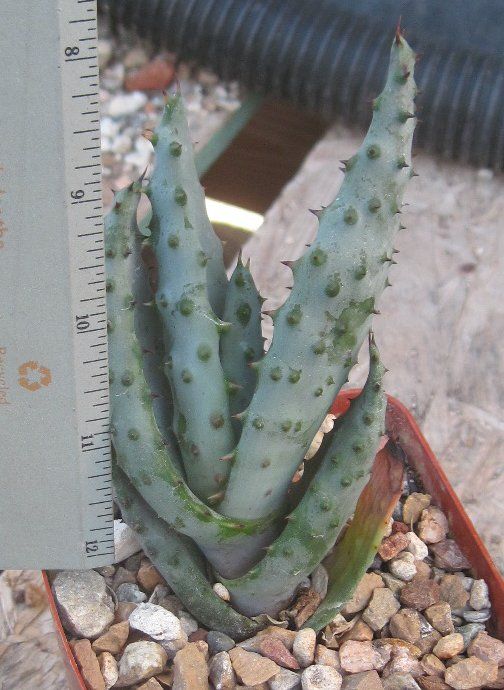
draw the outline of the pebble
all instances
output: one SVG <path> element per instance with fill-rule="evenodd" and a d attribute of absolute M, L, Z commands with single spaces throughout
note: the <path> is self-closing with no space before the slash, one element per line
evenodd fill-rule
<path fill-rule="evenodd" d="M 387 587 L 394 593 L 392 594 L 398 595 L 401 589 L 405 586 L 405 582 L 393 576 L 389 573 L 383 573 L 380 574 Z"/>
<path fill-rule="evenodd" d="M 504 666 L 504 642 L 490 636 L 485 632 L 479 632 L 469 645 L 467 650 L 468 655 L 475 656 L 484 661 L 490 661 L 495 663 L 499 666 Z"/>
<path fill-rule="evenodd" d="M 130 602 L 119 602 L 116 608 L 114 618 L 114 623 L 128 621 L 129 617 L 131 613 L 137 606 L 137 604 Z"/>
<path fill-rule="evenodd" d="M 146 680 L 152 676 L 162 672 L 168 658 L 166 652 L 160 645 L 155 642 L 142 640 L 127 645 L 123 653 L 119 662 L 119 679 L 117 683 L 118 687 L 132 685 L 141 681 Z"/>
<path fill-rule="evenodd" d="M 432 632 L 423 634 L 416 644 L 421 650 L 423 654 L 430 653 L 433 649 L 436 644 L 441 638 L 441 634 L 436 630 L 432 630 Z"/>
<path fill-rule="evenodd" d="M 229 655 L 225 650 L 212 657 L 209 667 L 209 677 L 215 689 L 216 690 L 234 690 L 236 687 L 236 678 Z"/>
<path fill-rule="evenodd" d="M 98 660 L 100 669 L 106 689 L 107 690 L 116 684 L 119 674 L 117 661 L 111 653 L 105 651 L 99 655 Z"/>
<path fill-rule="evenodd" d="M 369 625 L 375 631 L 379 631 L 388 623 L 393 614 L 399 610 L 400 606 L 399 602 L 390 590 L 385 588 L 376 588 L 370 601 L 362 616 L 363 621 Z"/>
<path fill-rule="evenodd" d="M 281 669 L 275 676 L 268 681 L 269 690 L 299 690 L 301 687 L 301 680 L 298 674 L 295 673 L 286 669 Z"/>
<path fill-rule="evenodd" d="M 430 506 L 431 499 L 431 495 L 416 492 L 412 492 L 406 499 L 403 506 L 402 517 L 403 522 L 407 525 L 410 526 L 418 521 L 423 511 Z"/>
<path fill-rule="evenodd" d="M 340 647 L 340 663 L 343 670 L 349 673 L 357 673 L 366 671 L 382 669 L 386 662 L 378 649 L 375 648 L 370 641 L 359 642 L 357 641 L 347 641 Z"/>
<path fill-rule="evenodd" d="M 128 525 L 120 520 L 114 520 L 114 537 L 115 563 L 121 562 L 137 552 L 140 551 L 141 547 L 136 534 Z M 101 126 L 103 129 L 103 119 L 101 122 Z"/>
<path fill-rule="evenodd" d="M 382 655 L 386 656 L 387 653 L 390 658 L 395 649 L 400 648 L 406 649 L 413 657 L 418 658 L 422 657 L 422 652 L 418 646 L 401 639 L 388 637 L 382 637 L 374 641 L 374 645 L 381 650 Z"/>
<path fill-rule="evenodd" d="M 187 635 L 184 631 L 178 618 L 160 605 L 148 604 L 140 604 L 131 614 L 129 619 L 130 627 L 147 635 L 160 644 L 168 654 L 172 659 L 176 652 L 184 647 L 188 643 Z"/>
<path fill-rule="evenodd" d="M 131 555 L 125 560 L 124 565 L 125 568 L 135 573 L 139 570 L 140 566 L 143 556 L 143 552 L 139 551 Z M 123 176 L 120 180 L 121 180 L 121 185 L 128 184 L 129 180 L 127 176 Z"/>
<path fill-rule="evenodd" d="M 463 619 L 469 623 L 483 623 L 490 619 L 491 614 L 490 610 L 482 610 L 480 611 L 463 611 Z"/>
<path fill-rule="evenodd" d="M 348 676 L 343 679 L 342 690 L 382 690 L 383 686 L 382 682 L 377 672 L 374 670 Z"/>
<path fill-rule="evenodd" d="M 120 117 L 133 114 L 145 106 L 147 102 L 147 95 L 138 91 L 130 93 L 120 93 L 113 96 L 105 105 L 104 110 L 111 117 Z"/>
<path fill-rule="evenodd" d="M 169 596 L 171 591 L 169 587 L 164 584 L 157 584 L 151 594 L 149 598 L 149 603 L 162 605 L 162 602 L 165 597 Z"/>
<path fill-rule="evenodd" d="M 427 544 L 432 544 L 440 542 L 444 540 L 448 532 L 448 520 L 442 511 L 438 508 L 434 506 L 430 506 L 422 511 L 420 522 L 418 525 L 418 535 L 421 540 Z"/>
<path fill-rule="evenodd" d="M 431 568 L 428 563 L 427 563 L 422 560 L 415 559 L 415 566 L 417 570 L 417 574 L 416 577 L 426 579 L 430 579 L 432 572 Z"/>
<path fill-rule="evenodd" d="M 351 615 L 362 611 L 368 604 L 375 589 L 384 587 L 384 583 L 382 577 L 375 573 L 366 573 L 360 581 L 355 590 L 351 600 L 343 607 L 342 612 L 343 616 Z"/>
<path fill-rule="evenodd" d="M 326 597 L 328 586 L 328 574 L 326 568 L 321 564 L 311 573 L 311 587 L 322 599 Z"/>
<path fill-rule="evenodd" d="M 491 662 L 483 661 L 474 656 L 472 656 L 457 663 L 449 667 L 445 674 L 445 680 L 447 684 L 456 690 L 471 690 L 495 681 L 497 678 L 498 669 L 497 665 Z"/>
<path fill-rule="evenodd" d="M 221 583 L 220 582 L 216 582 L 213 586 L 213 590 L 218 597 L 227 602 L 231 601 L 230 600 L 230 594 L 226 587 Z"/>
<path fill-rule="evenodd" d="M 470 596 L 465 589 L 461 578 L 455 575 L 448 574 L 442 577 L 440 583 L 440 592 L 441 600 L 449 604 L 452 610 L 463 609 L 466 605 Z"/>
<path fill-rule="evenodd" d="M 156 679 L 152 677 L 144 683 L 142 683 L 142 685 L 137 686 L 137 690 L 163 690 L 163 686 Z"/>
<path fill-rule="evenodd" d="M 122 649 L 126 643 L 129 633 L 129 624 L 127 620 L 122 622 L 111 625 L 109 629 L 92 643 L 93 650 L 97 653 L 106 652 L 113 654 L 118 654 Z"/>
<path fill-rule="evenodd" d="M 116 593 L 118 601 L 120 602 L 141 603 L 147 601 L 147 595 L 141 591 L 137 584 L 135 583 L 124 582 L 117 587 Z"/>
<path fill-rule="evenodd" d="M 445 540 L 431 545 L 431 549 L 434 554 L 434 562 L 437 567 L 450 571 L 455 571 L 467 569 L 471 567 L 469 562 L 464 555 L 454 540 L 450 539 Z"/>
<path fill-rule="evenodd" d="M 415 560 L 421 561 L 428 557 L 428 548 L 426 544 L 413 532 L 409 532 L 405 535 L 408 540 L 408 544 L 405 550 L 413 554 Z"/>
<path fill-rule="evenodd" d="M 389 569 L 392 575 L 406 582 L 411 581 L 416 574 L 417 570 L 414 562 L 415 560 L 413 554 L 408 552 L 404 552 L 389 562 Z"/>
<path fill-rule="evenodd" d="M 373 639 L 373 632 L 371 628 L 363 621 L 360 618 L 349 631 L 345 633 L 341 639 L 341 643 L 342 643 L 348 640 L 367 641 Z"/>
<path fill-rule="evenodd" d="M 99 574 L 93 570 L 60 571 L 53 580 L 52 589 L 59 612 L 63 627 L 74 636 L 93 639 L 100 636 L 114 620 L 114 603 L 107 591 L 105 579 Z"/>
<path fill-rule="evenodd" d="M 420 686 L 423 690 L 450 690 L 450 687 L 438 676 L 424 676 L 417 679 Z"/>
<path fill-rule="evenodd" d="M 209 630 L 207 638 L 207 642 L 209 646 L 209 650 L 211 654 L 216 654 L 224 651 L 228 651 L 234 647 L 235 643 L 233 639 L 224 633 L 213 630 Z"/>
<path fill-rule="evenodd" d="M 463 635 L 464 641 L 464 649 L 466 649 L 472 640 L 481 632 L 485 630 L 485 626 L 480 623 L 470 623 L 456 628 L 456 632 L 458 632 Z"/>
<path fill-rule="evenodd" d="M 471 587 L 469 603 L 473 609 L 479 611 L 483 609 L 490 609 L 490 603 L 488 587 L 486 583 L 482 578 L 478 580 L 474 580 Z"/>
<path fill-rule="evenodd" d="M 135 168 L 135 167 L 142 170 L 150 163 L 152 157 L 153 149 L 149 141 L 142 137 L 139 137 L 135 142 L 134 150 L 127 154 L 124 159 L 125 165 Z"/>
<path fill-rule="evenodd" d="M 337 670 L 328 666 L 320 665 L 312 665 L 305 669 L 301 676 L 301 682 L 302 690 L 340 690 L 342 683 L 342 677 Z"/>
<path fill-rule="evenodd" d="M 427 675 L 432 676 L 436 675 L 439 676 L 443 676 L 445 672 L 445 667 L 442 661 L 438 657 L 433 654 L 429 653 L 424 656 L 420 662 L 423 670 Z"/>
<path fill-rule="evenodd" d="M 431 625 L 443 635 L 447 635 L 454 632 L 454 627 L 451 615 L 451 608 L 449 604 L 445 602 L 440 602 L 428 607 L 424 612 L 425 617 Z"/>
<path fill-rule="evenodd" d="M 198 622 L 189 614 L 185 612 L 180 612 L 178 617 L 182 628 L 188 637 L 194 633 L 198 630 Z"/>
<path fill-rule="evenodd" d="M 116 571 L 112 583 L 112 587 L 115 592 L 120 585 L 125 583 L 136 584 L 136 578 L 134 573 L 127 569 L 121 566 L 119 566 Z"/>
<path fill-rule="evenodd" d="M 145 558 L 141 562 L 136 578 L 139 584 L 146 592 L 151 593 L 153 592 L 156 586 L 165 584 L 164 580 L 159 572 L 151 562 L 149 559 Z"/>
<path fill-rule="evenodd" d="M 172 83 L 175 73 L 175 68 L 173 64 L 162 58 L 156 58 L 141 67 L 136 71 L 126 77 L 124 85 L 127 91 L 164 90 Z"/>
<path fill-rule="evenodd" d="M 464 641 L 462 635 L 458 633 L 453 633 L 443 637 L 438 641 L 433 649 L 433 653 L 439 658 L 443 660 L 449 659 L 454 657 L 462 652 L 464 648 Z"/>
<path fill-rule="evenodd" d="M 82 639 L 71 643 L 74 656 L 88 690 L 106 690 L 105 683 L 96 654 L 92 649 L 89 639 Z"/>
<path fill-rule="evenodd" d="M 380 557 L 385 561 L 389 561 L 409 546 L 409 540 L 407 536 L 400 532 L 396 533 L 383 539 L 378 550 Z"/>
<path fill-rule="evenodd" d="M 197 643 L 189 643 L 183 649 L 179 649 L 175 655 L 173 666 L 173 681 L 172 690 L 209 690 L 207 661 L 204 654 L 199 648 Z"/>
<path fill-rule="evenodd" d="M 406 641 L 413 644 L 421 637 L 421 624 L 419 616 L 416 611 L 409 609 L 403 609 L 392 616 L 389 623 L 390 631 L 393 637 Z"/>
<path fill-rule="evenodd" d="M 265 657 L 269 658 L 280 666 L 292 670 L 297 670 L 301 667 L 296 659 L 285 646 L 281 640 L 271 635 L 265 635 L 260 638 L 260 647 L 259 652 Z"/>
<path fill-rule="evenodd" d="M 402 604 L 406 607 L 421 611 L 440 601 L 440 586 L 433 580 L 429 580 L 422 578 L 415 578 L 402 588 L 399 597 Z"/>
<path fill-rule="evenodd" d="M 405 647 L 394 647 L 392 658 L 383 670 L 382 678 L 385 678 L 391 675 L 402 674 L 409 674 L 414 677 L 421 675 L 423 671 L 419 661 Z"/>
<path fill-rule="evenodd" d="M 387 677 L 382 680 L 384 690 L 421 690 L 420 687 L 411 674 L 407 673 L 406 674 L 396 673 Z"/>
<path fill-rule="evenodd" d="M 307 667 L 313 663 L 316 645 L 316 634 L 314 630 L 310 628 L 304 628 L 297 633 L 293 643 L 293 653 L 302 668 Z"/>
<path fill-rule="evenodd" d="M 229 651 L 229 655 L 235 672 L 239 680 L 245 685 L 256 685 L 267 681 L 278 673 L 279 667 L 276 663 L 256 653 L 246 651 L 238 646 Z"/>
<path fill-rule="evenodd" d="M 332 649 L 328 649 L 325 645 L 317 644 L 315 654 L 314 660 L 315 664 L 331 666 L 333 668 L 339 671 L 341 670 L 341 665 L 338 651 Z"/>

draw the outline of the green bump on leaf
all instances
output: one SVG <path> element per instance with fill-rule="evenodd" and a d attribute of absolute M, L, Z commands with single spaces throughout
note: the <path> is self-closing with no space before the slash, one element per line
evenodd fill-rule
<path fill-rule="evenodd" d="M 323 388 L 319 387 L 314 391 L 315 398 L 316 397 L 320 397 L 323 393 Z"/>
<path fill-rule="evenodd" d="M 184 383 L 188 383 L 192 382 L 193 378 L 192 374 L 191 373 L 188 369 L 183 369 L 181 373 L 181 378 Z"/>
<path fill-rule="evenodd" d="M 341 280 L 339 273 L 334 273 L 330 278 L 328 282 L 325 287 L 325 294 L 329 297 L 335 297 L 339 294 L 342 285 Z"/>
<path fill-rule="evenodd" d="M 246 361 L 251 362 L 255 359 L 256 354 L 254 348 L 250 347 L 247 347 L 244 352 L 244 356 L 246 360 Z"/>
<path fill-rule="evenodd" d="M 367 273 L 367 265 L 366 254 L 362 253 L 360 258 L 360 262 L 358 266 L 354 272 L 354 276 L 356 280 L 360 280 L 364 278 Z"/>
<path fill-rule="evenodd" d="M 349 225 L 353 225 L 357 223 L 358 219 L 358 214 L 357 210 L 353 207 L 348 207 L 345 211 L 343 215 L 343 219 L 345 223 Z"/>
<path fill-rule="evenodd" d="M 237 273 L 237 274 L 234 279 L 234 281 L 237 287 L 244 287 L 246 283 L 245 279 L 242 273 Z"/>
<path fill-rule="evenodd" d="M 139 431 L 133 428 L 132 428 L 128 430 L 127 434 L 129 439 L 135 441 L 139 440 L 140 436 L 140 435 Z"/>
<path fill-rule="evenodd" d="M 346 476 L 342 477 L 340 482 L 342 487 L 347 488 L 352 484 L 352 480 L 351 476 Z"/>
<path fill-rule="evenodd" d="M 127 371 L 128 372 L 124 372 L 121 378 L 121 383 L 125 386 L 129 386 L 133 384 L 134 378 L 133 374 L 131 372 Z"/>
<path fill-rule="evenodd" d="M 198 358 L 202 361 L 207 361 L 211 358 L 212 352 L 211 347 L 207 344 L 200 344 L 197 350 L 197 354 Z"/>
<path fill-rule="evenodd" d="M 187 202 L 187 195 L 183 188 L 181 186 L 177 186 L 175 189 L 174 194 L 174 198 L 176 203 L 180 206 L 185 206 Z"/>
<path fill-rule="evenodd" d="M 301 421 L 297 421 L 294 426 L 294 430 L 295 432 L 299 432 L 300 431 L 302 427 L 302 423 Z"/>
<path fill-rule="evenodd" d="M 147 486 L 152 484 L 152 479 L 150 475 L 144 470 L 140 470 L 139 477 L 142 483 L 143 484 Z"/>
<path fill-rule="evenodd" d="M 262 468 L 266 468 L 270 466 L 271 462 L 271 460 L 267 458 L 261 462 L 261 466 Z"/>
<path fill-rule="evenodd" d="M 109 278 L 106 281 L 106 292 L 110 293 L 114 291 L 115 287 L 115 282 L 113 279 Z"/>
<path fill-rule="evenodd" d="M 381 202 L 379 198 L 375 196 L 370 199 L 368 203 L 368 210 L 372 213 L 376 213 L 381 207 Z"/>
<path fill-rule="evenodd" d="M 300 380 L 301 374 L 301 370 L 292 370 L 289 374 L 288 379 L 290 383 L 296 383 Z"/>
<path fill-rule="evenodd" d="M 331 500 L 327 497 L 323 497 L 320 502 L 319 505 L 320 509 L 324 512 L 327 512 L 331 510 L 332 504 Z"/>
<path fill-rule="evenodd" d="M 168 246 L 172 248 L 177 248 L 179 245 L 179 238 L 176 234 L 171 234 L 168 238 Z"/>
<path fill-rule="evenodd" d="M 198 264 L 200 267 L 204 267 L 208 264 L 209 258 L 202 250 L 199 250 L 197 254 L 197 260 Z"/>
<path fill-rule="evenodd" d="M 282 376 L 282 372 L 281 368 L 279 366 L 272 368 L 270 372 L 270 377 L 273 381 L 277 381 L 281 380 Z"/>
<path fill-rule="evenodd" d="M 320 355 L 324 353 L 326 349 L 326 348 L 325 344 L 323 340 L 320 340 L 312 346 L 312 350 L 316 355 Z"/>
<path fill-rule="evenodd" d="M 225 422 L 224 417 L 221 413 L 213 413 L 210 417 L 210 422 L 213 427 L 217 429 L 223 427 Z"/>
<path fill-rule="evenodd" d="M 105 253 L 107 258 L 115 258 L 116 254 L 116 252 L 114 248 L 110 247 L 108 247 Z"/>
<path fill-rule="evenodd" d="M 172 141 L 169 146 L 169 151 L 172 156 L 176 157 L 180 157 L 180 156 L 182 152 L 182 146 L 179 142 L 175 141 Z"/>
<path fill-rule="evenodd" d="M 407 163 L 404 155 L 400 157 L 399 158 L 397 162 L 397 167 L 398 169 L 402 169 L 410 166 Z"/>
<path fill-rule="evenodd" d="M 285 421 L 281 423 L 281 427 L 282 431 L 287 432 L 291 429 L 292 425 L 292 422 L 289 420 L 285 420 Z"/>
<path fill-rule="evenodd" d="M 310 258 L 310 262 L 315 266 L 320 266 L 324 264 L 327 260 L 327 254 L 323 249 L 317 248 L 311 253 Z"/>
<path fill-rule="evenodd" d="M 326 380 L 326 385 L 333 385 L 335 384 L 335 380 L 334 380 L 333 376 L 328 376 Z"/>
<path fill-rule="evenodd" d="M 345 166 L 347 171 L 351 170 L 355 165 L 358 159 L 358 155 L 356 154 L 347 160 Z"/>
<path fill-rule="evenodd" d="M 261 417 L 257 417 L 252 421 L 252 425 L 258 430 L 262 430 L 264 427 L 264 421 Z"/>
<path fill-rule="evenodd" d="M 363 415 L 363 421 L 366 426 L 370 426 L 373 422 L 374 420 L 374 415 L 368 412 Z"/>
<path fill-rule="evenodd" d="M 246 302 L 242 302 L 238 307 L 235 312 L 238 320 L 243 326 L 246 326 L 249 322 L 251 315 L 252 311 L 250 305 Z"/>
<path fill-rule="evenodd" d="M 301 307 L 298 303 L 288 312 L 287 317 L 287 322 L 291 325 L 296 325 L 300 323 L 302 316 L 302 312 Z"/>
<path fill-rule="evenodd" d="M 182 315 L 187 316 L 193 312 L 194 308 L 194 302 L 189 298 L 184 297 L 180 301 L 178 306 L 179 310 Z"/>
<path fill-rule="evenodd" d="M 159 305 L 163 308 L 167 308 L 168 306 L 168 301 L 165 295 L 163 294 L 162 293 L 158 299 L 158 301 Z"/>
<path fill-rule="evenodd" d="M 366 153 L 368 158 L 371 159 L 375 159 L 379 158 L 381 154 L 381 150 L 379 146 L 376 144 L 372 144 L 367 148 Z"/>

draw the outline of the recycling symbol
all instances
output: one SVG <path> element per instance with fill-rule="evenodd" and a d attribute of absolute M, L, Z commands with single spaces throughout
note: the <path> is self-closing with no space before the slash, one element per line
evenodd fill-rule
<path fill-rule="evenodd" d="M 35 361 L 26 361 L 18 367 L 18 373 L 19 375 L 18 382 L 20 386 L 31 392 L 35 392 L 41 388 L 49 386 L 52 380 L 50 369 L 41 365 Z"/>

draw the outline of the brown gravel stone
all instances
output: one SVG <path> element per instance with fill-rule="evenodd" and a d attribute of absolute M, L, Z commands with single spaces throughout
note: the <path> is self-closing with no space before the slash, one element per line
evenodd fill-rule
<path fill-rule="evenodd" d="M 109 652 L 112 654 L 118 654 L 122 649 L 126 643 L 129 632 L 129 624 L 127 620 L 119 623 L 111 625 L 108 631 L 93 642 L 92 645 L 93 650 L 97 653 L 104 652 Z"/>
<path fill-rule="evenodd" d="M 119 602 L 116 608 L 114 616 L 114 620 L 115 624 L 123 622 L 128 621 L 130 614 L 137 608 L 137 604 L 130 602 Z"/>
<path fill-rule="evenodd" d="M 378 588 L 384 588 L 385 585 L 381 576 L 375 573 L 366 573 L 357 586 L 352 598 L 343 608 L 341 612 L 343 616 L 351 615 L 361 611 L 366 607 L 370 600 L 374 591 Z"/>
<path fill-rule="evenodd" d="M 415 564 L 417 571 L 416 578 L 430 579 L 432 572 L 431 568 L 426 562 L 419 560 L 415 560 Z"/>
<path fill-rule="evenodd" d="M 490 661 L 495 663 L 499 666 L 504 666 L 504 642 L 490 636 L 485 632 L 479 632 L 475 638 L 468 647 L 467 652 L 469 656 L 473 655 L 484 661 Z"/>
<path fill-rule="evenodd" d="M 197 630 L 193 632 L 188 636 L 188 642 L 206 641 L 208 636 L 208 631 L 202 628 L 198 628 Z"/>
<path fill-rule="evenodd" d="M 431 549 L 434 554 L 434 562 L 436 567 L 451 571 L 458 571 L 470 568 L 470 564 L 454 540 L 448 539 L 432 545 Z"/>
<path fill-rule="evenodd" d="M 498 669 L 497 665 L 491 662 L 485 662 L 473 656 L 463 660 L 447 669 L 445 676 L 445 680 L 447 684 L 456 690 L 471 690 L 491 683 L 497 680 L 498 673 Z"/>
<path fill-rule="evenodd" d="M 82 639 L 72 642 L 71 645 L 75 659 L 80 670 L 87 688 L 90 690 L 105 690 L 105 682 L 102 675 L 97 657 L 91 646 L 89 639 Z"/>
<path fill-rule="evenodd" d="M 301 593 L 290 611 L 290 615 L 293 617 L 296 628 L 300 629 L 307 620 L 311 617 L 322 601 L 321 595 L 313 589 L 309 588 Z"/>
<path fill-rule="evenodd" d="M 496 681 L 489 683 L 485 686 L 487 690 L 504 690 L 504 667 L 500 667 L 498 670 L 498 675 Z"/>
<path fill-rule="evenodd" d="M 422 658 L 420 662 L 423 669 L 426 674 L 430 676 L 436 675 L 443 676 L 445 671 L 445 667 L 442 661 L 438 657 L 433 654 L 429 653 Z"/>
<path fill-rule="evenodd" d="M 420 658 L 422 653 L 419 647 L 404 640 L 397 638 L 388 637 L 384 637 L 377 640 L 373 643 L 376 648 L 385 647 L 390 647 L 392 652 L 396 648 L 403 648 L 408 650 L 410 654 L 416 658 Z"/>
<path fill-rule="evenodd" d="M 136 582 L 135 574 L 129 570 L 119 565 L 114 575 L 112 587 L 115 591 L 121 584 L 128 583 L 135 584 Z"/>
<path fill-rule="evenodd" d="M 431 499 L 430 495 L 416 492 L 412 492 L 406 499 L 403 506 L 403 521 L 406 525 L 410 526 L 418 521 L 421 515 L 423 510 L 430 506 Z"/>
<path fill-rule="evenodd" d="M 162 685 L 154 678 L 150 678 L 150 679 L 141 685 L 137 686 L 137 690 L 162 690 Z"/>
<path fill-rule="evenodd" d="M 286 629 L 279 626 L 269 626 L 258 633 L 256 637 L 259 638 L 265 636 L 272 636 L 280 640 L 286 647 L 290 651 L 292 651 L 293 644 L 295 639 L 297 635 L 296 631 Z"/>
<path fill-rule="evenodd" d="M 371 600 L 362 615 L 363 620 L 376 632 L 382 629 L 389 621 L 393 614 L 399 610 L 400 604 L 389 589 L 382 588 L 378 588 L 374 590 Z"/>
<path fill-rule="evenodd" d="M 388 561 L 398 555 L 402 551 L 407 548 L 409 544 L 409 540 L 406 535 L 400 532 L 396 532 L 390 536 L 383 539 L 378 550 L 379 555 L 384 561 Z"/>
<path fill-rule="evenodd" d="M 436 644 L 432 652 L 440 659 L 449 659 L 454 657 L 462 652 L 464 648 L 464 643 L 462 635 L 459 633 L 454 633 L 441 638 Z"/>
<path fill-rule="evenodd" d="M 438 631 L 434 630 L 433 631 L 422 636 L 416 643 L 416 644 L 421 650 L 423 654 L 430 653 L 433 649 L 435 645 L 441 638 L 441 635 Z"/>
<path fill-rule="evenodd" d="M 335 669 L 339 671 L 341 670 L 341 665 L 338 651 L 332 649 L 328 649 L 325 645 L 317 644 L 316 648 L 315 653 L 314 663 L 320 665 L 325 665 L 330 666 Z"/>
<path fill-rule="evenodd" d="M 442 577 L 440 584 L 440 590 L 441 600 L 449 604 L 453 610 L 464 608 L 469 599 L 469 594 L 465 589 L 461 577 L 449 574 Z"/>
<path fill-rule="evenodd" d="M 392 534 L 399 533 L 407 534 L 410 530 L 410 526 L 403 522 L 399 521 L 393 521 L 392 526 Z"/>
<path fill-rule="evenodd" d="M 228 652 L 235 672 L 241 682 L 246 685 L 255 685 L 266 682 L 276 674 L 281 668 L 273 661 L 253 652 L 248 652 L 239 647 L 235 647 Z"/>
<path fill-rule="evenodd" d="M 115 685 L 118 679 L 118 665 L 114 656 L 108 652 L 102 652 L 98 657 L 99 667 L 104 680 L 105 686 L 107 690 Z"/>
<path fill-rule="evenodd" d="M 449 604 L 443 601 L 441 601 L 427 608 L 424 612 L 425 617 L 431 625 L 443 635 L 447 635 L 454 632 L 454 627 L 451 615 L 451 608 Z"/>
<path fill-rule="evenodd" d="M 421 630 L 421 624 L 418 612 L 411 609 L 402 609 L 391 617 L 389 624 L 390 631 L 392 636 L 399 639 L 404 640 L 413 644 L 420 638 Z"/>
<path fill-rule="evenodd" d="M 175 73 L 175 68 L 173 64 L 162 58 L 157 58 L 144 65 L 134 72 L 129 74 L 125 79 L 124 86 L 127 91 L 146 90 L 154 90 L 158 91 L 166 89 L 173 80 Z"/>
<path fill-rule="evenodd" d="M 343 679 L 343 684 L 341 690 L 383 690 L 383 685 L 379 676 L 375 670 L 354 674 Z"/>
<path fill-rule="evenodd" d="M 449 686 L 438 676 L 423 676 L 416 679 L 422 690 L 450 690 L 450 686 Z"/>
<path fill-rule="evenodd" d="M 158 571 L 148 558 L 144 558 L 141 562 L 137 575 L 137 579 L 138 583 L 146 592 L 151 593 L 158 584 L 165 584 L 164 580 Z"/>
<path fill-rule="evenodd" d="M 215 690 L 235 690 L 236 686 L 236 679 L 229 655 L 227 652 L 224 651 L 217 654 L 211 659 L 209 667 L 209 676 Z"/>
<path fill-rule="evenodd" d="M 420 521 L 418 525 L 418 535 L 422 541 L 428 544 L 437 543 L 445 539 L 448 532 L 448 522 L 446 517 L 440 509 L 434 506 L 430 506 L 422 512 Z"/>
<path fill-rule="evenodd" d="M 401 590 L 399 597 L 402 604 L 407 607 L 421 611 L 434 604 L 440 600 L 440 588 L 438 584 L 432 580 L 427 580 L 423 578 L 415 577 L 412 581 L 406 584 Z"/>
<path fill-rule="evenodd" d="M 349 673 L 356 673 L 379 669 L 383 668 L 384 662 L 383 656 L 379 649 L 375 649 L 370 641 L 360 642 L 351 640 L 344 643 L 340 649 L 340 663 L 343 670 Z"/>
<path fill-rule="evenodd" d="M 400 674 L 409 674 L 415 678 L 419 676 L 424 672 L 417 658 L 410 653 L 405 647 L 395 647 L 392 654 L 392 658 L 383 670 L 382 677 L 385 678 L 391 675 Z"/>
<path fill-rule="evenodd" d="M 374 635 L 372 629 L 363 621 L 360 618 L 355 624 L 349 631 L 345 633 L 341 639 L 341 643 L 342 643 L 348 640 L 364 641 L 368 641 L 372 640 Z"/>
<path fill-rule="evenodd" d="M 176 652 L 173 664 L 173 669 L 174 673 L 173 680 L 173 690 L 209 690 L 208 675 L 208 668 L 205 656 L 197 646 L 197 643 L 188 643 L 185 647 Z"/>
<path fill-rule="evenodd" d="M 282 667 L 292 670 L 297 670 L 301 667 L 295 658 L 285 646 L 281 640 L 273 636 L 263 636 L 260 641 L 260 648 L 259 650 L 262 655 L 270 659 Z"/>

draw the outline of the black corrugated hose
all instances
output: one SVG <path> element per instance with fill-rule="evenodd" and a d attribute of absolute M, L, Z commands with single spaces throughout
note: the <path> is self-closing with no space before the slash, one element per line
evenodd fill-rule
<path fill-rule="evenodd" d="M 223 79 L 237 79 L 251 89 L 284 98 L 330 118 L 338 116 L 348 123 L 366 126 L 370 116 L 369 102 L 380 90 L 386 69 L 390 41 L 400 14 L 409 42 L 423 55 L 418 65 L 417 80 L 422 92 L 419 103 L 421 108 L 417 144 L 445 157 L 499 170 L 504 168 L 504 0 L 101 0 L 101 8 L 106 10 L 115 29 L 133 30 L 155 49 L 165 48 L 176 53 L 179 59 L 194 59 L 199 64 L 210 67 Z"/>

